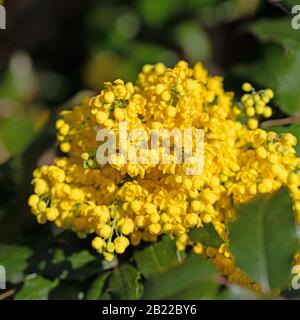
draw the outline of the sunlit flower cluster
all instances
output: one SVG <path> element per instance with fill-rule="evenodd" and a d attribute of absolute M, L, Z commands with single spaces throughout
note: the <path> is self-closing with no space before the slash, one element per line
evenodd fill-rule
<path fill-rule="evenodd" d="M 228 250 L 225 223 L 235 218 L 237 205 L 244 203 L 259 194 L 270 193 L 284 186 L 288 187 L 294 198 L 296 215 L 300 223 L 300 165 L 294 148 L 297 142 L 292 133 L 278 134 L 258 128 L 260 118 L 271 116 L 271 108 L 267 106 L 274 93 L 269 89 L 257 91 L 248 83 L 243 85 L 244 94 L 239 102 L 234 99 L 234 93 L 225 91 L 222 77 L 210 76 L 202 64 L 198 63 L 192 67 L 180 60 L 172 70 L 160 63 L 155 65 L 145 65 L 135 84 L 118 80 L 106 84 L 100 94 L 84 101 L 73 109 L 63 111 L 56 124 L 58 144 L 65 157 L 57 157 L 53 166 L 44 166 L 35 170 L 33 179 L 34 193 L 29 199 L 29 204 L 39 223 L 52 221 L 59 227 L 73 230 L 81 237 L 93 235 L 92 246 L 108 260 L 112 260 L 115 254 L 123 254 L 128 246 L 136 246 L 142 241 L 155 241 L 163 233 L 175 238 L 178 251 L 190 246 L 196 254 L 207 254 L 230 280 L 242 283 L 250 283 L 249 279 L 235 268 Z M 104 128 L 112 129 L 118 135 L 119 121 L 127 121 L 129 129 L 140 128 L 147 130 L 155 128 L 179 129 L 192 128 L 204 129 L 204 170 L 200 175 L 186 176 L 184 164 L 143 164 L 121 163 L 101 165 L 96 161 L 96 153 L 100 143 L 96 141 L 97 130 Z M 224 241 L 223 246 L 214 249 L 192 241 L 189 236 L 189 230 L 212 223 Z"/>

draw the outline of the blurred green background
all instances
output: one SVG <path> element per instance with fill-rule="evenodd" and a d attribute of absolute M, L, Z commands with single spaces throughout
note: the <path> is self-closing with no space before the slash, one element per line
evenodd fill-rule
<path fill-rule="evenodd" d="M 300 30 L 293 30 L 291 26 L 291 7 L 300 1 L 289 0 L 281 1 L 247 0 L 106 0 L 99 1 L 85 0 L 62 1 L 54 0 L 6 0 L 4 4 L 7 11 L 7 30 L 0 30 L 0 258 L 7 259 L 7 243 L 15 243 L 15 264 L 19 265 L 9 277 L 11 289 L 20 287 L 26 275 L 44 269 L 31 257 L 31 264 L 23 262 L 37 250 L 35 246 L 40 243 L 42 249 L 58 246 L 74 239 L 57 239 L 55 230 L 49 225 L 38 226 L 28 210 L 26 199 L 31 191 L 30 181 L 33 169 L 37 166 L 51 163 L 56 153 L 54 122 L 59 108 L 70 106 L 81 96 L 101 89 L 103 82 L 121 78 L 125 80 L 135 80 L 143 64 L 161 62 L 171 66 L 180 58 L 190 62 L 203 61 L 211 73 L 225 76 L 225 89 L 239 91 L 243 81 L 251 81 L 258 87 L 270 87 L 276 91 L 273 119 L 297 115 L 300 110 Z M 77 281 L 60 284 L 62 291 L 57 290 L 55 297 L 79 297 L 84 289 L 75 282 L 95 275 L 92 271 L 85 277 L 83 272 L 71 278 Z M 72 267 L 79 263 L 80 268 L 91 262 L 92 255 L 78 254 L 71 262 Z M 289 126 L 276 126 L 277 131 L 289 130 L 299 137 L 299 124 L 294 123 Z M 52 269 L 44 274 L 42 285 L 51 288 L 49 281 L 57 276 Z M 37 258 L 39 263 L 50 258 L 64 261 L 57 252 L 52 252 L 49 257 Z M 18 247 L 18 243 L 28 243 L 27 249 Z"/>

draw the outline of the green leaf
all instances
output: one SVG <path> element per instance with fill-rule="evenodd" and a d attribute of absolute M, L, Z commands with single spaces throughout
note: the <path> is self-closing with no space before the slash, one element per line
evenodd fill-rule
<path fill-rule="evenodd" d="M 269 292 L 274 289 L 282 288 L 286 285 L 290 274 L 291 262 L 294 254 L 297 248 L 297 239 L 294 216 L 292 208 L 292 201 L 287 190 L 283 189 L 270 195 L 260 197 L 249 203 L 239 207 L 240 217 L 234 222 L 229 225 L 229 239 L 231 251 L 235 257 L 237 266 L 247 274 L 252 279 L 260 284 L 264 292 Z"/>
<path fill-rule="evenodd" d="M 71 264 L 73 269 L 78 269 L 83 267 L 89 263 L 90 262 L 95 260 L 95 256 L 93 256 L 90 252 L 86 250 L 82 250 L 82 251 L 73 254 L 69 257 L 68 258 L 68 262 L 69 260 Z"/>
<path fill-rule="evenodd" d="M 65 231 L 53 237 L 50 236 L 46 237 L 42 234 L 38 234 L 26 240 L 30 246 L 35 251 L 31 261 L 29 272 L 35 273 L 36 272 L 41 275 L 50 279 L 57 278 L 69 280 L 84 280 L 99 273 L 102 269 L 102 258 L 88 249 L 90 249 L 90 245 L 89 241 L 79 239 L 70 231 Z"/>
<path fill-rule="evenodd" d="M 143 298 L 148 299 L 194 299 L 209 298 L 216 292 L 217 286 L 216 282 L 217 276 L 217 272 L 210 261 L 201 256 L 191 254 L 182 264 L 158 275 L 152 277 L 146 282 L 145 291 Z"/>
<path fill-rule="evenodd" d="M 183 49 L 191 62 L 202 61 L 207 61 L 210 59 L 212 51 L 211 45 L 207 33 L 200 27 L 202 26 L 195 22 L 184 22 L 175 27 L 174 34 L 174 41 L 178 43 Z"/>
<path fill-rule="evenodd" d="M 10 118 L 5 121 L 1 129 L 2 138 L 6 148 L 13 155 L 20 155 L 29 145 L 34 135 L 33 124 L 31 120 L 24 118 Z"/>
<path fill-rule="evenodd" d="M 99 276 L 93 281 L 86 294 L 86 299 L 89 300 L 99 300 L 103 292 L 103 290 L 107 280 L 111 274 L 110 270 Z"/>
<path fill-rule="evenodd" d="M 26 280 L 23 286 L 20 291 L 16 294 L 15 299 L 16 300 L 47 300 L 50 292 L 53 289 L 59 284 L 59 280 L 52 281 L 47 279 L 40 276 L 36 276 L 36 277 L 29 279 Z"/>
<path fill-rule="evenodd" d="M 209 223 L 211 224 L 205 224 L 203 227 L 196 229 L 191 230 L 189 234 L 191 240 L 198 241 L 204 245 L 206 246 L 219 247 L 224 241 L 217 232 L 214 227 L 213 224 Z"/>
<path fill-rule="evenodd" d="M 61 279 L 74 280 L 83 280 L 96 274 L 102 269 L 101 260 L 99 257 L 92 255 L 89 251 L 85 250 L 73 253 L 69 255 L 63 250 L 59 248 L 50 248 L 44 252 L 44 255 L 40 256 L 37 267 L 39 271 L 39 273 L 49 278 L 58 277 Z"/>
<path fill-rule="evenodd" d="M 143 288 L 140 279 L 141 277 L 140 272 L 131 265 L 127 263 L 125 263 L 115 268 L 111 278 L 109 284 L 108 292 L 112 294 L 113 298 L 123 300 L 138 300 L 141 296 L 143 292 Z"/>
<path fill-rule="evenodd" d="M 208 300 L 215 299 L 216 296 L 219 289 L 219 285 L 215 279 L 212 280 L 197 282 L 197 280 L 195 284 L 189 288 L 185 288 L 182 292 L 177 293 L 171 297 L 173 298 L 171 299 L 182 300 L 196 300 L 203 299 Z"/>
<path fill-rule="evenodd" d="M 181 0 L 161 0 L 157 1 L 149 0 L 139 0 L 137 3 L 142 16 L 145 22 L 152 26 L 160 26 L 164 23 L 171 17 L 180 12 L 184 4 Z"/>
<path fill-rule="evenodd" d="M 105 292 L 101 295 L 100 300 L 106 300 L 104 301 L 112 300 L 112 299 L 111 295 L 107 292 Z"/>
<path fill-rule="evenodd" d="M 194 11 L 197 10 L 201 11 L 200 12 L 204 9 L 209 7 L 214 8 L 218 5 L 219 0 L 186 0 L 185 3 L 188 8 Z"/>
<path fill-rule="evenodd" d="M 147 278 L 154 274 L 162 272 L 175 265 L 179 264 L 174 240 L 171 240 L 167 235 L 159 241 L 153 244 L 147 246 L 141 250 L 135 252 L 134 257 L 138 268 L 144 276 L 146 278 Z"/>
<path fill-rule="evenodd" d="M 277 99 L 279 103 L 281 110 L 291 115 L 296 113 L 300 111 L 300 96 L 299 92 L 300 74 L 300 43 L 284 58 L 283 62 L 278 71 L 277 87 L 276 89 Z"/>
<path fill-rule="evenodd" d="M 20 91 L 18 88 L 16 84 L 16 82 L 10 70 L 6 70 L 3 75 L 1 79 L 0 86 L 0 98 L 4 98 L 9 97 L 9 98 L 18 100 L 21 98 Z"/>
<path fill-rule="evenodd" d="M 291 16 L 286 18 L 272 19 L 262 19 L 253 23 L 250 27 L 250 31 L 262 41 L 265 42 L 270 42 L 278 44 L 282 46 L 286 49 L 289 50 L 295 46 L 300 40 L 300 34 L 298 30 L 294 30 L 291 26 Z"/>
<path fill-rule="evenodd" d="M 234 284 L 230 284 L 215 298 L 218 300 L 253 300 L 258 299 L 258 297 L 254 292 L 247 289 Z"/>
<path fill-rule="evenodd" d="M 291 133 L 297 138 L 298 142 L 296 146 L 295 147 L 297 154 L 298 158 L 300 155 L 300 125 L 299 123 L 295 123 L 288 126 L 274 126 L 265 128 L 265 130 L 269 131 L 273 131 L 277 133 Z"/>
<path fill-rule="evenodd" d="M 233 76 L 237 77 L 243 81 L 251 81 L 255 84 L 267 88 L 272 88 L 275 93 L 274 101 L 282 111 L 290 115 L 300 112 L 300 97 L 299 93 L 300 73 L 300 44 L 297 44 L 286 56 L 283 50 L 278 46 L 267 46 L 265 50 L 264 55 L 259 61 L 251 65 L 247 64 L 238 65 L 233 68 L 232 71 Z"/>
<path fill-rule="evenodd" d="M 4 266 L 6 270 L 6 280 L 14 284 L 18 283 L 22 281 L 24 277 L 24 273 L 29 264 L 28 260 L 33 253 L 31 249 L 27 247 L 23 246 L 13 245 L 0 245 L 0 265 Z"/>
<path fill-rule="evenodd" d="M 49 300 L 79 300 L 82 295 L 83 297 L 83 292 L 82 292 L 80 287 L 80 283 L 71 283 L 60 281 L 60 282 L 50 293 L 48 297 Z"/>
<path fill-rule="evenodd" d="M 296 5 L 299 5 L 299 0 L 283 0 L 284 3 L 290 7 L 292 7 Z"/>
<path fill-rule="evenodd" d="M 276 81 L 278 73 L 278 67 L 282 62 L 284 55 L 284 50 L 280 46 L 274 45 L 266 45 L 262 56 L 259 60 L 254 63 L 250 64 L 241 64 L 234 66 L 231 71 L 232 75 L 240 79 L 240 82 L 249 81 L 253 82 L 255 84 L 265 88 L 270 88 L 275 89 L 276 85 Z"/>

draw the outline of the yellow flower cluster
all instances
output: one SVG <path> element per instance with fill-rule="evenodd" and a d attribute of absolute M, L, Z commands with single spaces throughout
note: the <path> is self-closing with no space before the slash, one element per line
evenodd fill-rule
<path fill-rule="evenodd" d="M 289 187 L 295 201 L 295 210 L 300 223 L 300 164 L 295 152 L 296 139 L 291 133 L 279 134 L 258 129 L 258 116 L 270 117 L 271 109 L 267 105 L 274 94 L 270 89 L 257 92 L 249 83 L 243 85 L 244 94 L 239 102 L 234 102 L 234 93 L 224 91 L 222 77 L 210 76 L 202 64 L 198 63 L 191 67 L 185 61 L 180 61 L 171 69 L 160 63 L 144 66 L 136 84 L 119 80 L 105 84 L 105 89 L 98 95 L 69 110 L 63 111 L 56 124 L 58 142 L 65 157 L 56 158 L 54 166 L 43 166 L 34 172 L 34 194 L 29 199 L 29 204 L 39 223 L 54 221 L 57 226 L 73 230 L 81 237 L 93 234 L 92 246 L 108 260 L 113 259 L 115 253 L 122 254 L 129 245 L 137 245 L 142 241 L 154 241 L 163 233 L 175 238 L 178 250 L 184 250 L 188 246 L 192 246 L 195 253 L 208 255 L 234 281 L 250 283 L 233 265 L 230 254 L 224 246 L 213 250 L 191 240 L 188 235 L 190 230 L 212 223 L 226 244 L 227 238 L 225 223 L 235 218 L 237 205 L 246 202 L 258 194 L 273 192 L 283 186 Z M 128 130 L 139 128 L 146 130 L 161 128 L 174 129 L 197 128 L 204 129 L 204 171 L 197 175 L 185 175 L 186 164 L 125 163 L 118 161 L 114 164 L 100 165 L 96 160 L 96 153 L 100 143 L 96 141 L 97 130 L 105 128 L 112 130 L 119 140 L 119 121 L 127 121 Z M 242 115 L 249 118 L 247 125 L 238 120 Z"/>
<path fill-rule="evenodd" d="M 251 84 L 247 82 L 243 84 L 242 88 L 246 93 L 241 97 L 241 101 L 234 107 L 234 111 L 237 116 L 243 116 L 248 118 L 247 124 L 250 129 L 256 129 L 259 124 L 259 120 L 258 122 L 259 117 L 269 118 L 272 114 L 272 110 L 270 106 L 265 105 L 270 102 L 274 95 L 273 91 L 270 89 L 262 90 L 258 92 L 255 90 Z"/>

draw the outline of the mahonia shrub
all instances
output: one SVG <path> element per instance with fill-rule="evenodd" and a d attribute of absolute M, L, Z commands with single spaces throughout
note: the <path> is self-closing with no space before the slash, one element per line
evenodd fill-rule
<path fill-rule="evenodd" d="M 283 187 L 287 188 L 293 198 L 296 218 L 300 223 L 299 160 L 295 152 L 296 138 L 290 133 L 279 134 L 259 129 L 259 120 L 272 116 L 272 111 L 268 104 L 274 95 L 271 89 L 257 91 L 247 82 L 242 87 L 244 93 L 239 101 L 235 100 L 234 93 L 224 91 L 222 77 L 210 75 L 200 62 L 191 67 L 185 61 L 180 61 L 171 69 L 162 64 L 145 65 L 135 84 L 118 80 L 106 83 L 99 95 L 85 99 L 71 110 L 63 110 L 56 124 L 58 144 L 65 156 L 56 158 L 54 164 L 36 169 L 33 174 L 34 194 L 29 197 L 29 204 L 39 223 L 54 222 L 58 228 L 71 229 L 83 238 L 93 234 L 92 247 L 110 261 L 117 255 L 123 254 L 129 246 L 137 246 L 140 242 L 156 241 L 163 233 L 175 239 L 178 251 L 183 251 L 190 246 L 195 253 L 208 256 L 220 270 L 231 281 L 259 290 L 258 286 L 235 266 L 234 259 L 229 250 L 227 224 L 236 218 L 238 206 L 247 202 L 259 194 L 271 193 Z M 105 128 L 113 130 L 118 135 L 119 121 L 127 121 L 129 130 L 139 128 L 147 130 L 158 128 L 172 129 L 199 128 L 204 129 L 204 170 L 198 175 L 186 175 L 185 164 L 125 164 L 118 160 L 113 164 L 100 165 L 96 160 L 96 153 L 100 143 L 96 141 L 97 129 Z M 201 228 L 208 224 L 212 225 L 224 242 L 217 248 L 207 246 L 190 238 L 189 231 Z"/>

